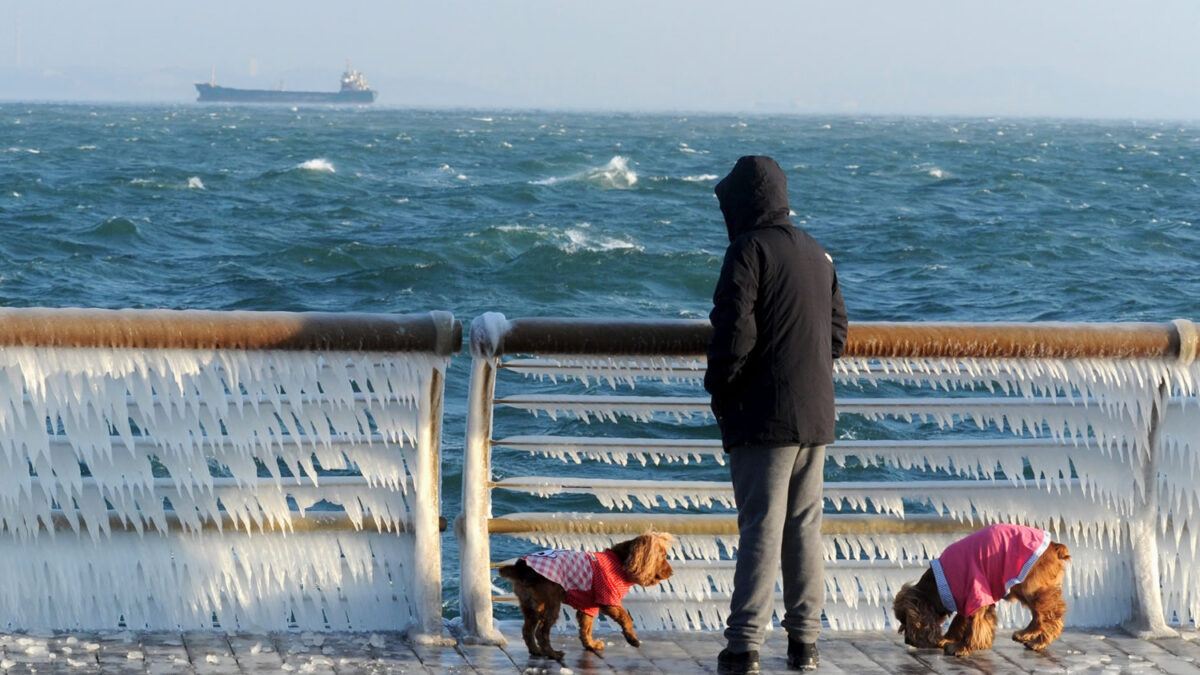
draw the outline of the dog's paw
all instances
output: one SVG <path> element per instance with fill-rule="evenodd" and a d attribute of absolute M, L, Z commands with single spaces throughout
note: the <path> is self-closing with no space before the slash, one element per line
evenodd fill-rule
<path fill-rule="evenodd" d="M 624 636 L 628 644 L 634 647 L 640 647 L 641 643 L 635 634 L 630 633 L 626 633 Z"/>
<path fill-rule="evenodd" d="M 954 642 L 947 642 L 943 647 L 944 654 L 948 656 L 963 657 L 969 655 L 970 651 L 965 644 Z"/>
<path fill-rule="evenodd" d="M 1044 633 L 1038 632 L 1028 632 L 1018 631 L 1013 634 L 1013 640 L 1018 642 L 1035 651 L 1039 651 L 1048 646 L 1051 641 Z"/>
<path fill-rule="evenodd" d="M 1035 651 L 1040 651 L 1046 648 L 1050 644 L 1051 640 L 1047 638 L 1044 634 L 1036 634 L 1021 642 L 1029 649 Z"/>
<path fill-rule="evenodd" d="M 599 656 L 603 656 L 604 647 L 604 643 L 601 641 L 591 641 L 593 642 L 584 645 L 586 650 L 590 651 L 594 653 Z"/>

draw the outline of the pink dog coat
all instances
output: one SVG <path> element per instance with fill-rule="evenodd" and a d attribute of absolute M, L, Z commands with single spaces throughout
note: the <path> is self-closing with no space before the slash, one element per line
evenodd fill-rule
<path fill-rule="evenodd" d="M 948 546 L 940 557 L 931 561 L 930 565 L 934 573 L 942 603 L 948 610 L 969 616 L 979 609 L 994 604 L 1005 596 L 1011 587 L 1023 581 L 1034 564 L 1050 543 L 1049 533 L 1040 529 L 1004 524 L 996 524 L 984 528 Z"/>
<path fill-rule="evenodd" d="M 561 549 L 551 549 L 528 555 L 522 558 L 532 569 L 548 579 L 562 586 L 566 592 L 565 600 L 568 605 L 593 617 L 598 616 L 599 606 L 619 606 L 633 583 L 625 577 L 621 563 L 617 556 L 609 550 L 596 553 L 577 552 Z"/>

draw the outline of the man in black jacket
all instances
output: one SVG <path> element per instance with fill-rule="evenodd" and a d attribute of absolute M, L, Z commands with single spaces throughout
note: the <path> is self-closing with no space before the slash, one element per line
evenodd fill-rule
<path fill-rule="evenodd" d="M 729 646 L 718 656 L 719 673 L 759 673 L 757 651 L 774 610 L 778 566 L 781 562 L 785 613 L 783 624 L 789 638 L 788 665 L 794 669 L 815 669 L 824 595 L 824 570 L 820 535 L 825 445 L 833 441 L 835 416 L 832 360 L 840 356 L 846 339 L 847 318 L 832 259 L 818 242 L 791 222 L 785 174 L 770 157 L 742 156 L 715 189 L 731 240 L 715 291 L 710 319 L 713 327 L 705 383 L 727 452 L 738 513 L 739 543 L 730 613 L 725 634 Z"/>

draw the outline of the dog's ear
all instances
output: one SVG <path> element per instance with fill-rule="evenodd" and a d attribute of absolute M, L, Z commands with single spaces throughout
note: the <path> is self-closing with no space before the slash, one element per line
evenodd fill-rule
<path fill-rule="evenodd" d="M 1055 556 L 1060 560 L 1066 561 L 1071 560 L 1069 549 L 1063 544 L 1056 542 L 1051 542 L 1049 546 L 1048 552 Z"/>
<path fill-rule="evenodd" d="M 925 648 L 938 647 L 942 638 L 941 622 L 944 618 L 938 616 L 919 588 L 911 584 L 904 584 L 897 594 L 893 604 L 893 611 L 899 624 L 898 632 L 903 635 L 905 643 L 912 646 Z"/>

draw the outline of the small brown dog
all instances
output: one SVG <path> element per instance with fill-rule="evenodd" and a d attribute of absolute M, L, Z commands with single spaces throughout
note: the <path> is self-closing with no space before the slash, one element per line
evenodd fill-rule
<path fill-rule="evenodd" d="M 915 584 L 904 584 L 894 600 L 893 609 L 906 645 L 922 648 L 943 648 L 947 655 L 964 656 L 973 651 L 993 647 L 996 619 L 995 603 L 1000 599 L 1020 602 L 1032 612 L 1032 619 L 1024 629 L 1014 632 L 1012 638 L 1033 650 L 1042 650 L 1061 634 L 1067 606 L 1062 596 L 1062 585 L 1066 561 L 1071 559 L 1066 545 L 1050 541 L 1049 534 L 1040 529 L 1000 524 L 984 528 L 950 545 Z M 944 637 L 940 625 L 953 612 L 955 617 Z"/>
<path fill-rule="evenodd" d="M 554 549 L 525 556 L 514 564 L 500 567 L 497 573 L 511 581 L 524 618 L 522 635 L 530 655 L 561 659 L 564 653 L 551 648 L 549 631 L 559 617 L 563 601 L 575 608 L 580 640 L 584 648 L 601 655 L 604 643 L 592 639 L 593 620 L 600 612 L 618 624 L 627 642 L 636 647 L 641 644 L 633 630 L 632 619 L 620 603 L 632 585 L 651 586 L 670 577 L 673 572 L 666 556 L 672 537 L 667 533 L 649 532 L 632 539 L 618 543 L 605 551 L 590 553 Z"/>

